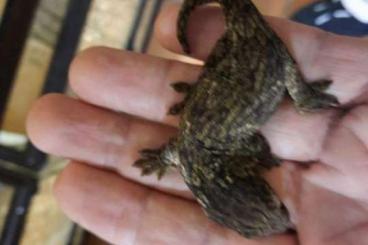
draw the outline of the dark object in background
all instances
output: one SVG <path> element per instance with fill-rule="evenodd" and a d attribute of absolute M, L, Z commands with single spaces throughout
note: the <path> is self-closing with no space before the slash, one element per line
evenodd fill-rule
<path fill-rule="evenodd" d="M 36 191 L 39 183 L 38 174 L 46 166 L 46 155 L 36 149 L 29 141 L 24 149 L 15 149 L 0 145 L 0 182 L 13 188 L 12 198 L 3 228 L 0 232 L 0 245 L 11 245 L 18 244 L 21 238 L 25 220 L 32 198 Z M 2 121 L 13 83 L 31 26 L 34 14 L 39 7 L 39 0 L 7 0 L 0 22 L 0 131 L 2 127 Z M 93 0 L 68 0 L 68 6 L 62 22 L 61 30 L 58 36 L 49 68 L 44 84 L 42 94 L 53 92 L 63 92 L 66 86 L 68 69 L 70 63 L 77 49 L 79 41 L 91 4 Z M 134 23 L 132 27 L 128 45 L 124 47 L 136 51 L 145 51 L 150 39 L 153 22 L 146 28 L 142 40 L 137 40 L 137 30 L 141 28 L 143 13 L 147 4 L 147 0 L 139 0 L 139 9 L 136 14 Z M 155 19 L 163 0 L 154 0 L 154 7 L 148 14 L 151 20 Z M 81 235 L 76 227 L 71 233 L 70 239 L 67 244 L 79 244 Z"/>
<path fill-rule="evenodd" d="M 9 245 L 18 244 L 19 240 L 21 236 L 24 224 L 24 220 L 33 195 L 36 191 L 37 187 L 37 182 L 35 178 L 19 173 L 14 172 L 4 168 L 0 164 L 0 184 L 6 184 L 13 189 L 13 192 L 7 215 L 6 216 L 1 233 L 0 242 L 1 245 Z"/>
<path fill-rule="evenodd" d="M 4 113 L 8 94 L 11 89 L 11 86 L 22 52 L 32 21 L 34 13 L 38 4 L 39 0 L 21 1 L 13 0 L 15 1 L 7 1 L 3 15 L 1 19 L 0 32 L 0 126 L 2 121 L 2 117 Z"/>
<path fill-rule="evenodd" d="M 25 149 L 21 151 L 0 145 L 0 181 L 14 187 L 14 192 L 8 213 L 6 217 L 5 224 L 1 233 L 0 244 L 5 245 L 11 245 L 19 243 L 22 233 L 26 216 L 33 196 L 37 189 L 37 171 L 41 170 L 46 163 L 46 156 L 35 148 L 31 143 L 28 143 Z M 0 30 L 0 82 L 1 86 L 0 115 L 0 125 L 4 114 L 6 106 L 19 63 L 32 22 L 34 14 L 39 6 L 39 0 L 33 0 L 23 1 L 21 0 L 7 0 L 1 21 Z M 44 93 L 51 92 L 63 92 L 66 82 L 67 69 L 77 47 L 79 39 L 87 14 L 91 0 L 71 0 L 64 20 L 62 29 L 49 71 L 48 76 L 44 85 Z M 12 164 L 16 164 L 20 167 L 28 168 L 30 172 L 25 171 L 21 172 L 14 167 L 8 167 Z"/>
<path fill-rule="evenodd" d="M 340 1 L 336 0 L 323 0 L 309 5 L 304 8 L 300 10 L 291 17 L 292 20 L 308 25 L 318 27 L 326 31 L 332 32 L 337 34 L 344 35 L 360 37 L 367 36 L 368 34 L 368 24 L 363 23 L 359 21 L 350 14 L 343 6 Z"/>

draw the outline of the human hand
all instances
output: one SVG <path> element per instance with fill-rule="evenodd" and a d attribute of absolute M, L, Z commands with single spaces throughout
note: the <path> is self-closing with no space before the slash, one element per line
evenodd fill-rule
<path fill-rule="evenodd" d="M 182 178 L 177 172 L 168 173 L 160 182 L 153 176 L 141 178 L 139 169 L 133 168 L 132 164 L 138 157 L 138 149 L 158 147 L 176 133 L 178 118 L 168 116 L 166 112 L 171 105 L 183 99 L 168 86 L 175 81 L 195 81 L 201 70 L 199 66 L 133 53 L 105 48 L 92 48 L 77 56 L 71 67 L 69 83 L 80 99 L 69 98 L 63 95 L 47 95 L 36 102 L 29 116 L 27 125 L 30 138 L 40 149 L 72 160 L 59 177 L 55 187 L 55 194 L 63 210 L 74 220 L 92 232 L 114 244 L 240 244 L 249 245 L 278 244 L 286 245 L 303 244 L 322 245 L 368 244 L 368 148 L 368 96 L 367 92 L 368 80 L 368 45 L 367 40 L 337 36 L 277 18 L 266 18 L 284 41 L 298 62 L 307 80 L 330 79 L 335 81 L 328 92 L 334 94 L 344 106 L 351 105 L 343 114 L 340 110 L 331 110 L 310 114 L 298 114 L 291 103 L 285 102 L 262 130 L 276 155 L 286 160 L 281 167 L 270 172 L 267 178 L 288 208 L 297 230 L 296 234 L 286 234 L 255 240 L 249 240 L 208 220 L 193 199 Z M 189 37 L 194 57 L 204 61 L 223 30 L 223 16 L 216 7 L 199 8 L 193 15 L 189 29 Z M 155 34 L 164 47 L 178 53 L 181 49 L 176 39 L 176 21 L 178 9 L 176 5 L 165 9 L 158 20 Z M 310 169 L 297 162 L 312 162 Z"/>

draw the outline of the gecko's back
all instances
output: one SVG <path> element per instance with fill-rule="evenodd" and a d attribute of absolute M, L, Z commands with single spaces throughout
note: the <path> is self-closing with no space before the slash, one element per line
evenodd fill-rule
<path fill-rule="evenodd" d="M 209 217 L 217 222 L 237 231 L 247 237 L 264 236 L 285 231 L 292 227 L 286 208 L 270 186 L 263 178 L 263 172 L 279 165 L 281 161 L 275 156 L 266 139 L 259 130 L 275 111 L 287 92 L 290 96 L 298 110 L 311 111 L 334 107 L 339 104 L 335 96 L 325 93 L 331 81 L 320 81 L 310 84 L 305 82 L 296 64 L 279 38 L 264 20 L 250 0 L 216 0 L 222 7 L 225 16 L 226 28 L 224 35 L 219 39 L 203 67 L 203 71 L 196 84 L 192 85 L 184 82 L 173 84 L 175 91 L 186 93 L 185 100 L 172 106 L 169 113 L 173 115 L 181 115 L 179 135 L 164 146 L 155 150 L 144 150 L 141 154 L 142 158 L 134 165 L 141 168 L 143 174 L 157 173 L 160 178 L 169 166 L 178 166 L 187 184 Z M 178 38 L 185 51 L 191 52 L 186 36 L 187 25 L 189 17 L 194 8 L 212 0 L 185 0 L 178 19 Z"/>
<path fill-rule="evenodd" d="M 225 14 L 226 28 L 224 35 L 218 40 L 207 60 L 197 84 L 187 101 L 183 116 L 183 121 L 190 122 L 191 130 L 183 129 L 190 135 L 194 135 L 208 147 L 242 149 L 239 143 L 245 137 L 249 137 L 263 125 L 276 109 L 283 98 L 286 90 L 284 82 L 290 76 L 285 67 L 296 66 L 287 50 L 272 29 L 268 26 L 252 3 L 246 0 L 238 1 L 222 0 L 221 3 Z M 179 30 L 179 40 L 185 46 L 187 42 L 184 34 Z M 179 26 L 185 27 L 185 25 L 179 19 Z M 186 12 L 184 4 L 182 13 Z M 184 21 L 186 17 L 179 17 Z"/>
<path fill-rule="evenodd" d="M 264 236 L 285 231 L 291 227 L 287 210 L 261 176 L 263 165 L 266 161 L 267 168 L 279 162 L 272 155 L 267 142 L 259 133 L 260 126 L 270 117 L 284 97 L 286 89 L 283 81 L 287 79 L 284 67 L 286 63 L 292 61 L 283 44 L 265 22 L 250 1 L 222 0 L 221 3 L 225 17 L 226 25 L 225 33 L 217 42 L 203 67 L 203 71 L 196 84 L 188 95 L 182 115 L 181 133 L 178 139 L 178 147 L 183 176 L 186 182 L 210 218 L 248 237 Z M 180 22 L 188 19 L 184 14 L 189 14 L 187 7 L 195 1 L 185 1 L 179 20 L 179 28 L 183 28 L 187 25 Z M 186 41 L 184 29 L 179 29 L 179 38 L 185 49 Z"/>

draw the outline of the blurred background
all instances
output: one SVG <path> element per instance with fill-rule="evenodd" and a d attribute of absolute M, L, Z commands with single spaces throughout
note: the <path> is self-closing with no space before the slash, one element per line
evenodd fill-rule
<path fill-rule="evenodd" d="M 158 43 L 151 37 L 154 20 L 162 7 L 172 1 L 165 0 L 17 0 L 0 0 L 0 245 L 23 244 L 59 245 L 66 244 L 107 244 L 84 231 L 67 218 L 59 209 L 52 195 L 52 186 L 58 173 L 65 165 L 65 160 L 51 156 L 47 156 L 40 152 L 29 142 L 25 132 L 25 119 L 32 102 L 43 94 L 51 92 L 70 93 L 67 84 L 67 71 L 71 60 L 77 51 L 96 45 L 101 45 L 130 50 L 173 59 L 186 59 L 162 49 Z M 289 17 L 298 10 L 314 1 L 310 0 L 253 0 L 263 14 L 284 17 Z"/>

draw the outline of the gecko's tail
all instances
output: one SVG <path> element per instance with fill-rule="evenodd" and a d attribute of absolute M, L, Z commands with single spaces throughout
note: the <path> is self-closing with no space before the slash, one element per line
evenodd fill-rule
<path fill-rule="evenodd" d="M 213 2 L 219 2 L 219 0 L 184 0 L 184 2 L 179 13 L 177 25 L 177 36 L 180 43 L 185 53 L 190 54 L 191 52 L 187 37 L 187 30 L 189 18 L 192 11 L 197 7 L 201 5 Z"/>
<path fill-rule="evenodd" d="M 187 33 L 189 18 L 192 11 L 198 6 L 210 3 L 216 3 L 220 4 L 225 13 L 225 17 L 232 16 L 235 18 L 225 18 L 226 26 L 231 26 L 235 19 L 238 24 L 242 22 L 240 19 L 244 16 L 248 16 L 248 13 L 257 14 L 258 18 L 262 20 L 261 16 L 254 5 L 251 0 L 184 0 L 183 4 L 179 13 L 177 25 L 177 36 L 180 43 L 185 53 L 190 54 L 191 52 L 190 47 L 188 42 Z"/>

